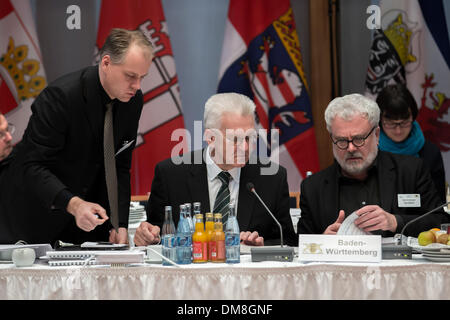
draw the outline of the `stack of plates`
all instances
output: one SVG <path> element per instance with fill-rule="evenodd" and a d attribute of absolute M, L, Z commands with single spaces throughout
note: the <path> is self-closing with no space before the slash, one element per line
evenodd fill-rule
<path fill-rule="evenodd" d="M 146 215 L 145 207 L 138 202 L 130 202 L 129 222 L 128 229 L 130 244 L 131 246 L 134 235 L 141 222 L 146 221 L 147 218 Z"/>
<path fill-rule="evenodd" d="M 444 248 L 427 248 L 421 250 L 422 254 L 423 257 L 428 260 L 436 262 L 450 262 L 450 249 Z"/>

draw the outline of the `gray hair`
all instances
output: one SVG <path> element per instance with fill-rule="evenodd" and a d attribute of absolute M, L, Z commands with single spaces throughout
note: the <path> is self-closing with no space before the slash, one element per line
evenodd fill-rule
<path fill-rule="evenodd" d="M 220 129 L 220 124 L 221 118 L 224 113 L 233 113 L 242 116 L 248 116 L 250 115 L 254 117 L 255 105 L 253 101 L 248 97 L 242 94 L 234 93 L 221 93 L 213 95 L 209 98 L 205 104 L 204 119 L 204 125 L 206 129 Z"/>
<path fill-rule="evenodd" d="M 338 97 L 332 100 L 328 105 L 325 111 L 325 119 L 328 132 L 332 133 L 331 132 L 331 124 L 335 117 L 338 116 L 345 120 L 350 120 L 354 118 L 354 116 L 358 115 L 362 116 L 367 119 L 372 126 L 377 126 L 379 122 L 380 116 L 380 110 L 376 102 L 360 94 L 350 94 L 342 97 Z"/>
<path fill-rule="evenodd" d="M 153 50 L 152 46 L 150 42 L 144 34 L 139 30 L 128 30 L 120 28 L 113 28 L 106 39 L 104 44 L 100 51 L 100 59 L 106 55 L 110 56 L 112 63 L 117 64 L 121 64 L 127 52 L 131 45 L 135 44 L 147 51 L 148 57 L 149 59 L 153 57 Z"/>

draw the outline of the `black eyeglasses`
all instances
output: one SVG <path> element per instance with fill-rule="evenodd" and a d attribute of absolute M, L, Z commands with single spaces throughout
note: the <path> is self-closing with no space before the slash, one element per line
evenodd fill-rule
<path fill-rule="evenodd" d="M 413 121 L 414 120 L 406 120 L 399 122 L 395 122 L 384 120 L 382 121 L 383 125 L 383 128 L 386 129 L 395 129 L 397 126 L 401 128 L 406 128 L 410 127 Z"/>
<path fill-rule="evenodd" d="M 333 143 L 340 149 L 345 150 L 347 149 L 350 142 L 356 147 L 362 147 L 365 143 L 365 141 L 371 134 L 377 126 L 374 126 L 370 131 L 365 137 L 354 137 L 354 138 L 350 140 L 344 139 L 339 139 L 335 141 L 334 141 L 332 136 L 330 133 L 330 137 Z"/>

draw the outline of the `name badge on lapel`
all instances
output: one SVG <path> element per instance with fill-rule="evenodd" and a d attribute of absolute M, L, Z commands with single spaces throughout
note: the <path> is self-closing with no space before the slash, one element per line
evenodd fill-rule
<path fill-rule="evenodd" d="M 421 207 L 420 194 L 398 194 L 398 207 Z"/>

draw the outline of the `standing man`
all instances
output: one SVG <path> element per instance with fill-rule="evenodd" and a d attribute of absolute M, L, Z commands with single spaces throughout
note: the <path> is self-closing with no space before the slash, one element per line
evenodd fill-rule
<path fill-rule="evenodd" d="M 304 180 L 301 186 L 301 196 L 300 200 L 301 216 L 298 223 L 297 233 L 336 234 L 345 217 L 355 212 L 358 217 L 354 222 L 357 227 L 367 232 L 390 236 L 400 233 L 406 223 L 428 211 L 442 204 L 428 170 L 420 158 L 395 154 L 378 150 L 380 110 L 377 103 L 359 94 L 352 94 L 332 100 L 325 111 L 325 121 L 330 134 L 335 162 L 329 167 Z M 449 221 L 448 216 L 441 210 L 411 225 L 405 230 L 405 234 L 417 237 L 418 233 Z"/>
<path fill-rule="evenodd" d="M 112 29 L 100 53 L 101 59 L 99 65 L 88 67 L 60 78 L 43 90 L 32 105 L 32 115 L 22 140 L 17 147 L 17 155 L 12 168 L 17 175 L 14 186 L 18 194 L 8 210 L 10 235 L 1 241 L 13 242 L 23 240 L 33 243 L 52 243 L 56 240 L 78 243 L 86 241 L 111 241 L 115 243 L 126 243 L 130 196 L 130 172 L 132 153 L 136 140 L 139 119 L 143 105 L 143 97 L 140 88 L 141 81 L 147 74 L 153 58 L 152 45 L 141 32 L 121 29 Z"/>
<path fill-rule="evenodd" d="M 185 155 L 168 159 L 157 164 L 147 207 L 147 222 L 141 223 L 136 232 L 134 240 L 136 245 L 146 245 L 160 242 L 160 229 L 164 221 L 164 207 L 170 204 L 177 213 L 181 204 L 186 203 L 201 202 L 202 213 L 209 212 L 221 212 L 226 222 L 228 211 L 228 204 L 233 202 L 236 208 L 237 218 L 241 232 L 240 239 L 246 245 L 280 244 L 280 234 L 278 226 L 273 220 L 262 205 L 246 187 L 249 182 L 253 183 L 256 190 L 267 206 L 282 225 L 285 244 L 298 245 L 289 211 L 289 193 L 286 170 L 281 166 L 269 174 L 264 174 L 263 165 L 259 163 L 249 163 L 251 144 L 256 142 L 255 119 L 255 104 L 247 96 L 235 93 L 223 93 L 214 95 L 206 101 L 204 115 L 205 137 L 208 144 L 207 149 L 194 151 Z M 179 215 L 173 214 L 174 223 L 178 223 Z"/>

